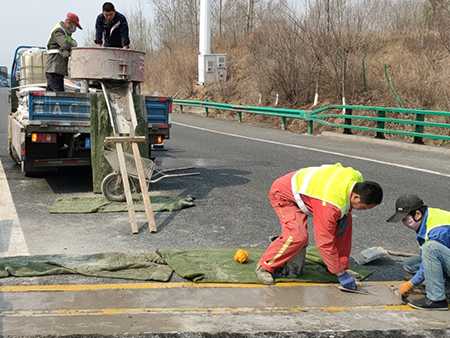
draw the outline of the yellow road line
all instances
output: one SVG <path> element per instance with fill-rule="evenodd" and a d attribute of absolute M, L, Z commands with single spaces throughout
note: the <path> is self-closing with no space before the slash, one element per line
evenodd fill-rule
<path fill-rule="evenodd" d="M 406 305 L 396 305 L 394 306 L 379 306 L 331 307 L 263 307 L 215 308 L 198 308 L 194 307 L 186 308 L 127 308 L 95 309 L 67 309 L 45 310 L 16 310 L 0 311 L 0 317 L 48 317 L 71 316 L 90 316 L 113 315 L 118 315 L 155 314 L 173 313 L 192 314 L 224 314 L 247 313 L 254 314 L 277 313 L 318 312 L 336 312 L 349 311 L 353 312 L 358 311 L 368 311 L 372 312 L 381 311 L 418 311 Z"/>
<path fill-rule="evenodd" d="M 245 284 L 211 283 L 121 283 L 119 284 L 91 284 L 69 285 L 38 285 L 2 286 L 0 288 L 0 292 L 43 292 L 66 291 L 106 290 L 115 290 L 119 289 L 123 290 L 132 289 L 157 289 L 180 288 L 190 287 L 201 288 L 240 288 L 283 287 L 302 286 L 327 287 L 333 284 L 325 283 L 318 284 L 316 283 L 280 283 L 270 286 L 259 284 Z M 363 282 L 363 285 L 396 284 L 401 283 L 398 281 L 394 281 L 390 282 Z"/>

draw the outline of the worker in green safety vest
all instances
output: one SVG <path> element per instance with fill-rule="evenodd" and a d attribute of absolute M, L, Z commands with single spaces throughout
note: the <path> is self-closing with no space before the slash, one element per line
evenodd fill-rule
<path fill-rule="evenodd" d="M 77 15 L 70 12 L 67 15 L 65 20 L 55 25 L 50 34 L 46 48 L 47 48 L 47 56 L 45 68 L 47 82 L 47 86 L 46 90 L 51 91 L 64 91 L 64 76 L 68 76 L 68 58 L 72 48 L 77 46 L 77 42 L 72 38 L 72 34 L 76 31 L 77 28 L 82 29 Z"/>
<path fill-rule="evenodd" d="M 416 257 L 405 259 L 404 264 L 405 270 L 410 273 L 414 273 L 411 279 L 404 283 L 400 287 L 400 293 L 405 297 L 409 296 L 413 289 L 421 283 L 425 283 L 426 295 L 424 298 L 410 300 L 409 305 L 414 308 L 424 310 L 449 310 L 446 294 L 445 280 L 450 278 L 450 211 L 443 210 L 429 207 L 416 195 L 403 195 L 398 198 L 395 205 L 396 209 L 396 213 L 387 220 L 387 222 L 397 222 L 401 221 L 408 228 L 417 232 L 417 240 L 421 248 L 421 255 Z"/>

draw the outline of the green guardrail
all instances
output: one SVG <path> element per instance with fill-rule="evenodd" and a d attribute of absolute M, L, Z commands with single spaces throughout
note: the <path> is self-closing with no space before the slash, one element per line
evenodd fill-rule
<path fill-rule="evenodd" d="M 314 123 L 334 128 L 342 128 L 345 134 L 352 134 L 352 130 L 373 131 L 376 138 L 384 138 L 384 134 L 392 134 L 413 137 L 413 143 L 423 144 L 423 138 L 427 138 L 450 141 L 450 118 L 450 112 L 397 108 L 342 105 L 330 105 L 314 110 L 301 110 L 253 106 L 246 106 L 238 104 L 228 104 L 203 101 L 173 100 L 173 103 L 179 106 L 182 113 L 184 106 L 204 108 L 206 118 L 210 109 L 236 112 L 239 122 L 242 122 L 242 113 L 276 116 L 281 117 L 281 128 L 286 131 L 286 118 L 295 118 L 305 120 L 308 124 L 308 134 L 314 134 Z M 363 125 L 361 121 L 366 121 Z"/>

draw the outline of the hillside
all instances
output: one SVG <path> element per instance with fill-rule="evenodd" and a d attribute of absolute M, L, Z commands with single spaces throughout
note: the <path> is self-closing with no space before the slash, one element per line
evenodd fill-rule
<path fill-rule="evenodd" d="M 182 99 L 229 103 L 257 106 L 274 106 L 278 96 L 278 107 L 301 109 L 312 109 L 316 92 L 320 95 L 316 108 L 332 104 L 341 104 L 344 96 L 346 104 L 446 111 L 450 111 L 450 82 L 450 54 L 446 44 L 444 32 L 422 26 L 413 29 L 408 25 L 400 29 L 379 32 L 373 31 L 366 32 L 341 28 L 338 35 L 311 27 L 311 31 L 294 29 L 292 22 L 268 20 L 253 30 L 251 34 L 243 33 L 215 38 L 212 42 L 212 53 L 225 53 L 227 57 L 227 82 L 208 86 L 197 86 L 197 45 L 184 40 L 178 42 L 170 48 L 164 48 L 147 56 L 147 78 L 142 90 L 148 94 L 156 93 Z M 269 119 L 259 116 L 247 116 L 244 120 L 248 122 L 280 125 L 279 118 Z M 288 122 L 288 128 L 292 131 L 302 133 L 307 131 L 306 123 L 297 120 Z M 234 118 L 231 113 L 211 111 L 211 117 Z M 449 142 L 425 140 L 429 144 L 447 145 Z M 441 129 L 442 134 L 449 135 L 448 129 Z M 448 117 L 438 122 L 449 123 Z M 314 131 L 320 132 L 323 128 Z"/>

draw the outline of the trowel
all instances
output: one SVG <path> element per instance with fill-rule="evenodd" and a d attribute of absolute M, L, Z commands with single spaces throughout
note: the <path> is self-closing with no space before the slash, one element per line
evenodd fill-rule
<path fill-rule="evenodd" d="M 345 288 L 341 285 L 337 285 L 337 286 L 341 291 L 353 293 L 365 295 L 377 295 L 377 293 L 370 291 L 369 291 L 365 289 L 360 286 L 356 289 L 351 289 Z"/>
<path fill-rule="evenodd" d="M 408 301 L 407 297 L 401 295 L 399 289 L 393 285 L 387 284 L 386 286 L 393 292 L 395 296 L 401 300 L 403 304 L 407 304 L 408 302 Z"/>
<path fill-rule="evenodd" d="M 371 247 L 366 249 L 362 251 L 358 254 L 352 256 L 355 261 L 358 265 L 363 265 L 381 257 L 386 257 L 390 255 L 394 256 L 411 257 L 416 256 L 416 254 L 406 253 L 387 250 L 382 247 L 378 246 L 379 247 Z"/>

